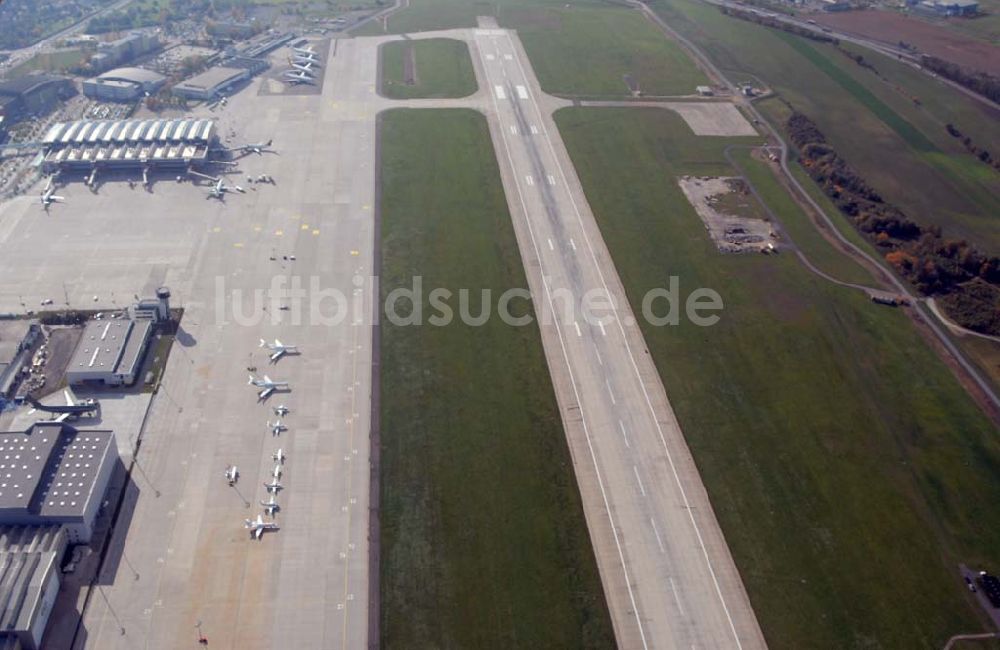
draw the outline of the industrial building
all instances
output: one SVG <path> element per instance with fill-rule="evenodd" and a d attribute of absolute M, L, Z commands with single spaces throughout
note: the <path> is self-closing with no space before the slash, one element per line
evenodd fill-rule
<path fill-rule="evenodd" d="M 67 531 L 59 525 L 19 526 L 0 525 L 0 649 L 36 650 L 42 647 L 42 638 L 59 590 L 60 578 L 60 561 L 68 545 Z"/>
<path fill-rule="evenodd" d="M 160 48 L 161 44 L 158 36 L 154 34 L 134 33 L 113 41 L 98 43 L 98 51 L 90 58 L 90 64 L 96 71 L 104 70 L 121 65 Z"/>
<path fill-rule="evenodd" d="M 930 16 L 975 16 L 978 12 L 978 2 L 975 0 L 925 0 L 915 4 L 912 9 L 917 13 Z"/>
<path fill-rule="evenodd" d="M 150 119 L 146 120 L 88 120 L 54 124 L 42 140 L 45 151 L 43 170 L 47 172 L 80 170 L 137 168 L 147 170 L 162 168 L 183 168 L 205 161 L 215 138 L 215 122 L 208 119 Z"/>
<path fill-rule="evenodd" d="M 134 383 L 141 368 L 143 355 L 152 332 L 153 320 L 111 319 L 89 321 L 85 326 L 83 334 L 66 370 L 67 381 L 70 385 L 89 384 L 102 384 L 110 386 L 130 385 Z"/>
<path fill-rule="evenodd" d="M 204 72 L 174 86 L 172 92 L 177 96 L 188 99 L 208 101 L 214 99 L 242 81 L 250 78 L 251 74 L 248 69 L 222 66 L 216 66 Z"/>
<path fill-rule="evenodd" d="M 134 101 L 146 95 L 155 94 L 166 83 L 166 77 L 154 71 L 133 67 L 127 67 L 111 70 L 93 78 L 84 81 L 82 85 L 84 95 L 90 98 L 102 101 L 116 101 L 121 102 Z"/>
<path fill-rule="evenodd" d="M 16 385 L 21 370 L 30 359 L 32 348 L 42 335 L 40 324 L 37 320 L 17 320 L 0 321 L 0 402 L 10 397 Z"/>
<path fill-rule="evenodd" d="M 21 77 L 0 82 L 0 116 L 5 117 L 7 122 L 13 122 L 32 114 L 38 115 L 48 113 L 61 102 L 76 95 L 76 90 L 70 79 L 46 74 L 29 74 Z"/>
<path fill-rule="evenodd" d="M 36 526 L 62 525 L 70 543 L 88 543 L 92 537 L 96 519 L 118 457 L 114 433 L 109 430 L 79 430 L 63 422 L 41 421 L 33 424 L 26 432 L 0 432 L 0 525 Z"/>

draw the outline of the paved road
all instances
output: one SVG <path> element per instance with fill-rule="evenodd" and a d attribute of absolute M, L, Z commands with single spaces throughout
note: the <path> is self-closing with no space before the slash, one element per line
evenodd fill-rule
<path fill-rule="evenodd" d="M 619 643 L 624 648 L 764 648 L 764 642 L 741 581 L 664 390 L 650 358 L 592 214 L 551 117 L 551 109 L 563 104 L 543 96 L 517 37 L 501 29 L 476 30 L 473 51 L 490 99 L 486 108 L 521 251 L 540 317 L 560 313 L 542 328 L 545 348 L 573 454 L 592 536 Z M 589 324 L 579 313 L 564 320 L 559 294 L 566 292 L 578 301 L 593 289 L 610 296 L 615 306 L 605 322 Z"/>

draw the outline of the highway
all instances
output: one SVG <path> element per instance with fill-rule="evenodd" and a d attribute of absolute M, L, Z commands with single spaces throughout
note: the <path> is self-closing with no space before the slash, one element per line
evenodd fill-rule
<path fill-rule="evenodd" d="M 476 30 L 474 51 L 490 101 L 487 110 L 505 188 L 541 326 L 545 349 L 571 448 L 619 645 L 623 648 L 763 648 L 765 644 L 743 586 L 654 365 L 650 359 L 610 257 L 547 107 L 543 108 L 541 90 L 516 37 L 501 29 Z M 599 322 L 587 322 L 579 312 L 567 319 L 559 295 L 569 293 L 577 302 L 594 289 L 609 297 L 615 307 Z"/>

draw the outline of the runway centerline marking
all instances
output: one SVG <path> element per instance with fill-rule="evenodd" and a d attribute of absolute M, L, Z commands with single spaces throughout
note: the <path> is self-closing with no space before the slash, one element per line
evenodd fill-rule
<path fill-rule="evenodd" d="M 603 322 L 599 321 L 597 322 L 598 326 L 603 336 L 606 336 L 606 331 Z"/>
<path fill-rule="evenodd" d="M 651 517 L 649 521 L 653 530 L 657 543 L 661 553 L 665 553 L 665 549 L 657 527 L 654 519 Z"/>
<path fill-rule="evenodd" d="M 686 617 L 686 615 L 673 577 L 670 577 L 669 580 L 678 609 L 681 615 L 682 616 Z"/>
<path fill-rule="evenodd" d="M 618 423 L 621 434 L 622 434 L 623 440 L 627 448 L 630 448 L 630 444 L 628 438 L 625 426 L 622 420 L 619 419 Z"/>
<path fill-rule="evenodd" d="M 577 336 L 582 336 L 582 332 L 581 331 L 578 323 L 574 322 L 574 326 L 576 330 Z"/>
<path fill-rule="evenodd" d="M 612 404 L 615 405 L 617 404 L 613 391 L 610 384 L 609 380 L 606 378 L 605 380 L 606 388 L 611 400 Z"/>
<path fill-rule="evenodd" d="M 633 465 L 633 471 L 641 494 L 644 498 L 646 496 L 646 492 L 637 468 L 637 466 Z"/>
<path fill-rule="evenodd" d="M 550 250 L 554 251 L 554 247 L 553 243 L 551 239 L 547 239 Z"/>
<path fill-rule="evenodd" d="M 572 250 L 576 251 L 577 249 L 575 242 L 572 238 L 569 240 Z"/>

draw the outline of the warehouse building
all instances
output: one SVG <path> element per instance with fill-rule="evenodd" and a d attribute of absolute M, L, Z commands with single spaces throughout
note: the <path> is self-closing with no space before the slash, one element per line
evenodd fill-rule
<path fill-rule="evenodd" d="M 215 123 L 208 119 L 150 119 L 146 120 L 84 120 L 53 125 L 42 140 L 45 151 L 42 168 L 46 172 L 81 170 L 86 171 L 96 168 L 122 169 L 133 168 L 152 170 L 159 168 L 186 168 L 191 165 L 204 162 L 215 139 Z"/>
<path fill-rule="evenodd" d="M 79 430 L 63 422 L 39 421 L 23 432 L 0 432 L 0 525 L 35 526 L 60 525 L 65 529 L 68 543 L 88 543 L 93 535 L 95 522 L 109 484 L 118 456 L 114 433 L 109 430 Z"/>
<path fill-rule="evenodd" d="M 141 368 L 143 355 L 152 332 L 153 320 L 112 319 L 112 320 L 90 320 L 85 327 L 83 334 L 66 370 L 67 382 L 72 385 L 89 384 L 102 384 L 111 386 L 130 385 L 134 383 Z"/>
<path fill-rule="evenodd" d="M 60 578 L 60 561 L 68 545 L 67 533 L 61 525 L 16 526 L 0 525 L 0 648 L 35 650 L 42 647 L 42 638 L 59 590 Z"/>
<path fill-rule="evenodd" d="M 134 101 L 146 95 L 153 95 L 166 83 L 166 77 L 154 71 L 133 67 L 127 67 L 111 70 L 91 79 L 85 80 L 82 85 L 84 95 L 90 98 L 102 101 L 114 101 L 123 102 Z"/>
<path fill-rule="evenodd" d="M 251 74 L 247 68 L 235 68 L 223 66 L 217 66 L 176 85 L 171 91 L 176 95 L 186 99 L 207 101 L 216 98 L 238 84 L 250 78 Z"/>
<path fill-rule="evenodd" d="M 75 95 L 77 91 L 70 79 L 46 74 L 29 74 L 18 78 L 0 82 L 0 116 L 5 117 L 7 122 L 14 122 L 29 115 L 41 115 L 49 112 L 61 102 Z"/>

